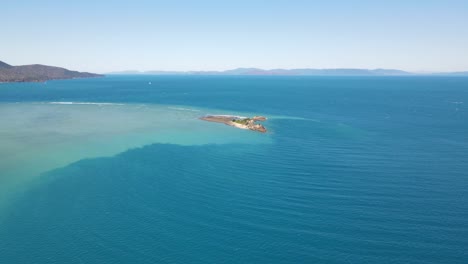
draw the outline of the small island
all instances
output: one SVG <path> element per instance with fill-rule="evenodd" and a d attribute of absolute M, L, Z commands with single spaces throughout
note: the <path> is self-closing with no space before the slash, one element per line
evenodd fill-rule
<path fill-rule="evenodd" d="M 234 116 L 228 115 L 208 115 L 200 118 L 200 119 L 206 121 L 212 122 L 223 123 L 227 125 L 236 127 L 242 129 L 247 129 L 263 133 L 267 132 L 266 128 L 263 125 L 255 123 L 258 121 L 264 121 L 267 119 L 262 116 L 255 116 L 251 118 L 247 117 Z"/>

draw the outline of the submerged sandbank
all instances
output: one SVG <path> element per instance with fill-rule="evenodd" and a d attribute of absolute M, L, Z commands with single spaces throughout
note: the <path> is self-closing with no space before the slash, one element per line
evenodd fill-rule
<path fill-rule="evenodd" d="M 85 158 L 112 156 L 130 149 L 156 143 L 165 143 L 183 145 L 191 145 L 243 143 L 248 144 L 269 144 L 269 138 L 260 136 L 255 133 L 247 134 L 220 126 L 208 126 L 198 120 L 200 113 L 207 113 L 220 110 L 212 109 L 193 108 L 186 106 L 175 106 L 144 104 L 124 104 L 84 102 L 45 102 L 43 103 L 0 103 L 0 152 L 0 207 L 10 193 L 15 190 L 15 186 L 22 185 L 44 172 L 61 167 Z"/>

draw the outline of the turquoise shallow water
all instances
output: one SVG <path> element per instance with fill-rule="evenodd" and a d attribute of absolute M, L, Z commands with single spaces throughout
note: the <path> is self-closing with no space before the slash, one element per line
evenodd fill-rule
<path fill-rule="evenodd" d="M 424 77 L 230 77 L 190 76 L 117 76 L 100 79 L 56 81 L 45 84 L 0 84 L 1 188 L 4 206 L 0 212 L 0 263 L 466 263 L 468 243 L 468 113 L 468 78 Z M 269 133 L 261 134 L 197 120 L 199 114 L 261 114 L 271 117 L 266 123 Z"/>
<path fill-rule="evenodd" d="M 0 168 L 2 172 L 0 179 L 0 190 L 3 195 L 0 204 L 8 203 L 9 197 L 5 197 L 18 190 L 12 187 L 22 187 L 22 184 L 51 169 L 62 167 L 72 162 L 85 158 L 111 156 L 130 149 L 154 143 L 170 143 L 182 145 L 191 145 L 237 143 L 251 143 L 260 144 L 270 142 L 270 138 L 251 133 L 247 134 L 242 131 L 230 129 L 225 126 L 217 126 L 212 123 L 204 123 L 197 119 L 207 113 L 220 110 L 146 104 L 99 103 L 81 102 L 23 102 L 0 104 L 0 111 L 3 115 L 0 131 Z"/>

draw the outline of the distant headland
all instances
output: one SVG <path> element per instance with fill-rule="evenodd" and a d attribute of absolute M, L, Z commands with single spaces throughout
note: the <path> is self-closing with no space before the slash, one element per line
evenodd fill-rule
<path fill-rule="evenodd" d="M 266 129 L 263 125 L 255 123 L 258 121 L 265 121 L 266 119 L 265 117 L 261 116 L 255 116 L 251 118 L 227 115 L 209 115 L 202 117 L 199 119 L 211 122 L 223 123 L 227 125 L 236 127 L 242 129 L 247 129 L 255 131 L 264 133 L 268 131 Z"/>
<path fill-rule="evenodd" d="M 0 82 L 42 82 L 50 80 L 64 79 L 87 78 L 103 77 L 104 75 L 97 74 L 85 72 L 71 71 L 64 68 L 42 65 L 37 64 L 31 65 L 13 66 L 6 63 L 0 61 Z"/>

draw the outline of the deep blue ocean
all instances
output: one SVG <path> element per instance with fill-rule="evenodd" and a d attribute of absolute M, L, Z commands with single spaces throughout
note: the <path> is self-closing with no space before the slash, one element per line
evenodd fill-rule
<path fill-rule="evenodd" d="M 0 216 L 0 264 L 100 263 L 444 263 L 468 263 L 468 77 L 362 77 L 200 76 L 110 76 L 105 78 L 55 81 L 36 83 L 0 84 L 0 141 L 14 151 L 2 152 L 1 159 L 11 159 L 0 173 L 5 182 L 14 181 L 13 171 L 25 168 L 34 172 L 35 161 L 45 166 L 18 185 L 4 200 L 5 205 Z M 86 103 L 106 103 L 98 109 L 109 109 L 98 122 L 113 119 L 112 125 L 122 130 L 121 149 L 112 155 L 88 154 L 87 150 L 99 151 L 106 137 L 93 130 L 79 139 L 73 132 L 98 113 Z M 196 115 L 213 112 L 231 114 L 261 114 L 270 118 L 264 123 L 269 133 L 263 134 L 196 120 Z M 120 117 L 134 106 L 154 107 L 172 110 L 180 120 L 165 125 L 167 137 L 159 139 L 159 132 L 135 123 L 143 114 L 135 110 L 131 118 Z M 34 138 L 33 131 L 44 131 L 29 155 L 16 159 Z M 136 136 L 145 134 L 144 144 L 131 145 Z M 60 163 L 53 163 L 73 150 L 76 155 Z M 49 158 L 51 166 L 37 160 L 44 155 Z M 48 130 L 56 123 L 65 122 L 52 133 Z M 185 118 L 193 125 L 178 129 Z M 151 123 L 164 119 L 165 111 Z M 127 123 L 136 128 L 130 132 L 126 131 Z M 18 124 L 20 116 L 28 125 Z M 49 148 L 52 143 L 65 147 Z M 90 147 L 77 150 L 83 143 Z"/>

